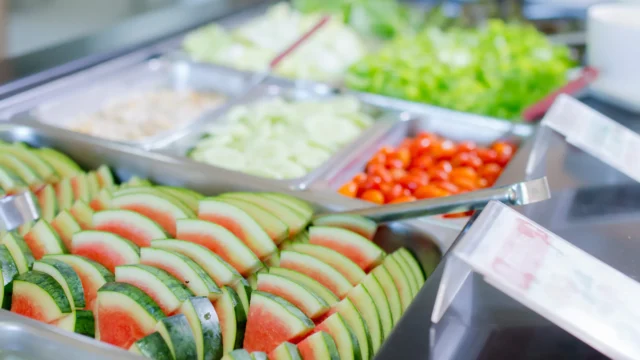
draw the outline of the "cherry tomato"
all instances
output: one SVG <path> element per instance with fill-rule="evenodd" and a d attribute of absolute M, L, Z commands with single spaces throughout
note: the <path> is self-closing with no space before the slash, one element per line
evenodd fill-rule
<path fill-rule="evenodd" d="M 448 214 L 443 215 L 443 217 L 448 218 L 458 218 L 467 217 L 473 215 L 474 211 L 475 210 L 469 210 L 471 211 L 462 212 L 458 213 Z"/>
<path fill-rule="evenodd" d="M 498 153 L 499 156 L 501 154 L 508 155 L 509 157 L 513 155 L 515 149 L 513 145 L 509 143 L 500 141 L 495 143 L 491 146 L 492 149 Z"/>
<path fill-rule="evenodd" d="M 472 191 L 477 189 L 477 180 L 466 177 L 453 177 L 451 180 L 452 183 L 462 190 L 468 191 Z"/>
<path fill-rule="evenodd" d="M 410 202 L 418 200 L 413 196 L 402 196 L 395 199 L 390 202 L 391 204 L 398 203 Z"/>
<path fill-rule="evenodd" d="M 417 137 L 410 148 L 413 154 L 415 155 L 419 155 L 426 154 L 431 146 L 433 141 L 431 138 L 427 137 Z"/>
<path fill-rule="evenodd" d="M 464 153 L 459 153 L 455 155 L 451 162 L 452 166 L 456 167 L 459 166 L 469 166 L 475 168 L 479 167 L 484 163 L 475 153 L 463 152 Z"/>
<path fill-rule="evenodd" d="M 498 153 L 496 151 L 492 149 L 481 148 L 476 151 L 478 157 L 485 163 L 495 162 L 496 161 L 498 157 Z"/>
<path fill-rule="evenodd" d="M 379 153 L 377 153 L 368 161 L 367 166 L 368 167 L 374 164 L 380 164 L 384 165 L 385 164 L 387 160 L 387 156 L 385 154 Z"/>
<path fill-rule="evenodd" d="M 432 141 L 430 142 L 440 142 L 441 140 L 439 136 L 433 133 L 432 133 L 424 131 L 417 134 L 416 138 L 424 139 L 428 139 Z"/>
<path fill-rule="evenodd" d="M 355 198 L 357 195 L 358 190 L 359 186 L 354 181 L 350 181 L 341 186 L 339 190 L 338 191 L 341 195 L 353 198 Z"/>
<path fill-rule="evenodd" d="M 503 167 L 506 166 L 511 159 L 511 155 L 508 155 L 503 153 L 499 153 L 497 159 L 496 158 L 496 163 Z"/>
<path fill-rule="evenodd" d="M 478 169 L 478 174 L 482 177 L 486 179 L 490 182 L 492 182 L 496 180 L 499 176 L 502 171 L 502 167 L 499 165 L 495 163 L 490 163 L 484 165 Z"/>
<path fill-rule="evenodd" d="M 429 182 L 430 178 L 427 172 L 428 171 L 426 171 L 419 169 L 411 169 L 409 172 L 409 174 L 416 177 L 420 179 L 420 183 L 424 183 L 425 184 Z"/>
<path fill-rule="evenodd" d="M 449 161 L 445 160 L 441 160 L 443 161 L 439 161 L 435 166 L 435 168 L 443 171 L 449 173 L 451 172 L 453 168 L 452 164 Z"/>
<path fill-rule="evenodd" d="M 379 190 L 367 190 L 361 195 L 361 199 L 378 204 L 384 204 L 384 197 L 383 193 Z"/>
<path fill-rule="evenodd" d="M 404 196 L 404 189 L 402 185 L 398 184 L 387 184 L 390 186 L 383 186 L 383 187 L 382 191 L 385 197 L 385 201 L 388 203 L 393 201 Z"/>
<path fill-rule="evenodd" d="M 428 171 L 429 178 L 433 181 L 447 181 L 449 178 L 449 173 L 446 172 L 440 169 L 434 168 L 433 168 Z"/>
<path fill-rule="evenodd" d="M 399 148 L 397 152 L 394 157 L 395 157 L 401 160 L 404 165 L 403 168 L 404 168 L 408 167 L 411 161 L 412 156 L 410 150 L 407 148 Z"/>
<path fill-rule="evenodd" d="M 422 186 L 417 189 L 414 194 L 418 199 L 424 199 L 442 197 L 450 195 L 450 193 L 443 189 L 433 184 L 427 184 L 429 185 Z"/>
<path fill-rule="evenodd" d="M 405 164 L 402 160 L 395 156 L 391 156 L 387 159 L 386 166 L 391 169 L 397 168 L 395 169 L 403 169 L 405 168 Z"/>
<path fill-rule="evenodd" d="M 478 177 L 478 173 L 471 167 L 456 167 L 458 168 L 454 168 L 450 174 L 451 179 L 452 178 L 468 178 L 474 180 Z"/>
<path fill-rule="evenodd" d="M 404 148 L 411 149 L 414 145 L 415 142 L 414 139 L 410 138 L 405 138 L 400 144 L 398 147 L 398 149 Z"/>
<path fill-rule="evenodd" d="M 483 188 L 487 188 L 489 185 L 489 181 L 487 179 L 483 178 L 478 178 L 477 181 L 477 187 L 482 189 Z"/>
<path fill-rule="evenodd" d="M 393 169 L 389 170 L 389 172 L 391 175 L 393 180 L 396 181 L 405 176 L 406 176 L 407 172 L 403 169 Z"/>
<path fill-rule="evenodd" d="M 420 186 L 425 185 L 429 182 L 428 177 L 424 177 L 413 174 L 408 174 L 408 175 L 402 178 L 398 181 L 402 186 L 412 191 L 414 191 Z"/>
<path fill-rule="evenodd" d="M 471 141 L 463 141 L 458 144 L 458 151 L 461 152 L 470 152 L 476 149 L 477 147 L 476 143 Z"/>
<path fill-rule="evenodd" d="M 445 181 L 441 181 L 441 182 L 436 183 L 436 187 L 437 186 L 447 191 L 452 194 L 455 194 L 459 192 L 460 190 L 458 187 L 450 182 Z"/>
<path fill-rule="evenodd" d="M 366 180 L 368 176 L 364 173 L 359 173 L 355 175 L 352 180 L 354 182 L 359 186 L 363 184 Z"/>
<path fill-rule="evenodd" d="M 451 159 L 455 155 L 456 151 L 456 147 L 454 143 L 450 140 L 445 140 L 441 142 L 433 144 L 430 150 L 431 155 L 437 160 L 447 159 Z"/>
<path fill-rule="evenodd" d="M 389 170 L 387 170 L 384 166 L 376 164 L 377 165 L 372 165 L 368 170 L 369 174 L 373 176 L 379 176 L 381 180 L 382 183 L 386 183 L 394 181 L 393 180 L 392 176 Z"/>
<path fill-rule="evenodd" d="M 426 170 L 434 166 L 434 162 L 433 158 L 429 155 L 425 154 L 413 159 L 413 160 L 410 167 L 413 168 L 417 168 L 421 169 Z"/>
<path fill-rule="evenodd" d="M 364 191 L 373 189 L 376 190 L 380 189 L 381 180 L 379 177 L 375 176 L 369 176 L 360 187 L 360 188 L 364 193 Z"/>

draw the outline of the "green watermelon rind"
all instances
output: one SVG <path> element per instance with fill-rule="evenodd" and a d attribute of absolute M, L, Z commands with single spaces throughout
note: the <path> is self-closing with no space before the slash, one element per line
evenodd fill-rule
<path fill-rule="evenodd" d="M 0 156 L 0 165 L 7 168 L 13 172 L 25 183 L 30 187 L 37 188 L 45 184 L 45 182 L 32 168 L 22 161 L 13 155 L 6 153 L 2 153 Z"/>
<path fill-rule="evenodd" d="M 67 315 L 62 318 L 57 320 L 52 324 L 62 329 L 79 334 L 87 336 L 93 338 L 95 337 L 95 320 L 92 311 L 86 310 L 74 310 L 71 314 Z"/>
<path fill-rule="evenodd" d="M 312 226 L 309 228 L 310 238 L 310 243 L 327 247 L 336 251 L 351 259 L 355 262 L 366 272 L 367 272 L 382 262 L 385 256 L 385 252 L 377 245 L 368 239 L 351 231 L 340 228 L 323 226 Z M 362 261 L 367 263 L 359 263 L 354 257 Z"/>
<path fill-rule="evenodd" d="M 78 275 L 71 266 L 59 260 L 49 258 L 47 259 L 42 259 L 34 263 L 33 270 L 41 271 L 50 275 L 61 285 L 65 292 L 73 310 L 85 308 L 84 290 L 80 279 Z"/>
<path fill-rule="evenodd" d="M 339 313 L 334 313 L 317 326 L 317 329 L 324 331 L 330 335 L 333 339 L 340 355 L 340 360 L 357 360 L 361 359 L 360 345 L 356 336 Z"/>
<path fill-rule="evenodd" d="M 40 217 L 45 220 L 49 222 L 58 214 L 59 210 L 59 206 L 55 191 L 51 184 L 47 184 L 36 192 L 36 197 L 38 201 L 40 209 Z"/>
<path fill-rule="evenodd" d="M 135 353 L 139 354 L 147 358 L 158 360 L 173 360 L 170 350 L 163 337 L 158 332 L 154 332 L 137 341 L 130 347 L 129 351 Z"/>
<path fill-rule="evenodd" d="M 66 210 L 61 210 L 58 214 L 50 223 L 55 232 L 57 233 L 67 249 L 67 250 L 71 250 L 71 243 L 73 235 L 78 232 L 82 231 L 82 229 L 73 216 Z"/>
<path fill-rule="evenodd" d="M 45 249 L 45 255 L 54 254 L 63 254 L 68 253 L 68 250 L 55 230 L 51 226 L 50 224 L 43 220 L 38 220 L 25 237 L 27 244 L 29 244 L 27 236 L 31 237 L 41 246 Z"/>
<path fill-rule="evenodd" d="M 352 289 L 348 295 L 348 297 L 354 304 L 360 313 L 365 323 L 371 337 L 373 352 L 376 353 L 382 344 L 383 340 L 382 327 L 379 315 L 375 306 L 375 304 L 371 296 L 365 287 L 361 284 Z"/>
<path fill-rule="evenodd" d="M 72 312 L 71 305 L 62 287 L 51 275 L 38 271 L 32 271 L 16 276 L 13 281 L 13 297 L 22 296 L 30 299 L 31 303 L 39 304 L 45 309 L 47 317 L 52 317 L 49 319 L 42 319 L 46 321 L 53 321 L 58 319 L 67 314 Z M 31 295 L 27 294 L 32 291 L 38 292 Z M 12 306 L 12 311 L 15 311 Z"/>
<path fill-rule="evenodd" d="M 235 291 L 231 288 L 227 286 L 222 286 L 222 296 L 218 299 L 214 305 L 219 318 L 222 316 L 227 322 L 221 322 L 221 327 L 223 346 L 223 352 L 227 353 L 237 348 L 242 347 L 246 325 L 247 317 L 247 313 Z"/>
<path fill-rule="evenodd" d="M 382 264 L 391 276 L 398 291 L 400 298 L 403 312 L 408 308 L 411 303 L 413 299 L 413 294 L 411 288 L 410 281 L 407 275 L 403 269 L 394 257 L 387 256 Z"/>
<path fill-rule="evenodd" d="M 184 301 L 180 309 L 180 313 L 184 314 L 189 322 L 195 341 L 199 360 L 214 359 L 219 359 L 223 355 L 222 334 L 218 317 L 215 309 L 208 298 L 204 297 L 191 297 Z"/>
<path fill-rule="evenodd" d="M 111 170 L 108 166 L 103 164 L 95 171 L 99 182 L 99 186 L 100 190 L 105 189 L 110 189 L 115 186 L 115 181 Z"/>
<path fill-rule="evenodd" d="M 171 316 L 160 319 L 156 325 L 155 331 L 159 333 L 164 339 L 169 348 L 174 359 L 179 360 L 189 360 L 197 358 L 197 354 L 196 343 L 189 323 L 185 315 L 181 314 Z"/>
<path fill-rule="evenodd" d="M 62 178 L 67 178 L 75 175 L 83 171 L 78 164 L 74 161 L 70 159 L 67 155 L 50 148 L 43 147 L 34 150 L 37 155 L 52 166 L 58 175 Z"/>
<path fill-rule="evenodd" d="M 342 228 L 356 233 L 370 240 L 372 240 L 377 229 L 377 223 L 370 219 L 361 216 L 348 214 L 326 214 L 328 215 L 323 215 L 316 218 L 312 221 L 312 226 L 325 226 Z"/>
<path fill-rule="evenodd" d="M 9 232 L 3 237 L 1 242 L 6 246 L 10 253 L 20 274 L 24 273 L 31 270 L 35 261 L 32 253 L 22 236 L 14 232 Z"/>
<path fill-rule="evenodd" d="M 382 338 L 384 339 L 390 334 L 393 327 L 393 323 L 390 306 L 385 294 L 384 290 L 375 274 L 371 273 L 363 280 L 362 284 L 370 294 L 376 307 L 380 320 L 383 332 L 382 333 Z"/>
<path fill-rule="evenodd" d="M 27 165 L 41 178 L 48 182 L 56 182 L 59 180 L 59 176 L 51 165 L 45 161 L 27 146 L 22 143 L 15 143 L 11 145 L 0 145 L 0 151 L 5 152 L 12 155 Z"/>
<path fill-rule="evenodd" d="M 277 275 L 272 273 L 262 273 L 258 275 L 258 291 L 269 292 L 266 290 L 261 290 L 261 285 L 269 285 L 287 288 L 287 294 L 281 292 L 272 294 L 283 298 L 298 307 L 306 316 L 312 319 L 316 318 L 327 312 L 330 308 L 328 304 L 318 295 L 304 286 L 286 277 Z M 296 296 L 295 301 L 289 301 L 295 299 L 287 299 L 288 296 Z M 282 296 L 284 295 L 288 295 L 287 297 Z"/>
<path fill-rule="evenodd" d="M 84 230 L 73 235 L 72 242 L 72 251 L 75 255 L 81 247 L 88 245 L 102 244 L 104 246 L 109 248 L 114 252 L 118 254 L 124 262 L 120 265 L 140 263 L 140 248 L 132 242 L 115 234 L 101 231 L 89 230 Z"/>
<path fill-rule="evenodd" d="M 269 268 L 269 273 L 277 275 L 286 277 L 304 286 L 312 291 L 326 302 L 329 306 L 333 306 L 334 304 L 338 303 L 340 299 L 327 288 L 319 282 L 309 276 L 293 270 L 276 267 Z"/>
<path fill-rule="evenodd" d="M 318 274 L 322 274 L 322 277 L 331 282 L 331 288 L 316 277 L 306 274 L 322 283 L 338 297 L 342 299 L 353 286 L 349 280 L 337 270 L 328 264 L 312 256 L 305 254 L 289 250 L 281 251 L 281 267 L 290 268 L 292 264 L 296 266 L 292 270 L 304 272 L 300 270 L 310 270 L 314 275 Z"/>
<path fill-rule="evenodd" d="M 268 235 L 276 245 L 280 243 L 289 236 L 289 227 L 279 218 L 272 213 L 253 203 L 240 198 L 221 196 L 217 198 L 217 200 L 231 205 L 236 207 L 243 211 L 257 222 Z"/>
<path fill-rule="evenodd" d="M 408 265 L 415 278 L 418 282 L 420 288 L 425 281 L 426 281 L 426 277 L 425 272 L 418 260 L 408 249 L 404 248 L 399 248 L 396 252 L 401 259 L 402 257 Z"/>
<path fill-rule="evenodd" d="M 123 197 L 130 195 L 139 195 L 143 194 L 150 195 L 160 198 L 170 203 L 180 209 L 184 214 L 184 218 L 194 218 L 196 215 L 194 211 L 186 204 L 178 198 L 166 192 L 161 191 L 154 187 L 148 186 L 142 186 L 136 187 L 121 188 L 113 192 L 113 198 Z"/>
<path fill-rule="evenodd" d="M 307 223 L 310 221 L 312 216 L 313 216 L 314 210 L 312 206 L 306 202 L 293 196 L 288 195 L 280 193 L 272 192 L 263 192 L 259 195 L 278 202 L 285 205 L 301 214 L 304 218 L 308 219 Z"/>
<path fill-rule="evenodd" d="M 315 351 L 311 358 L 317 359 L 336 360 L 340 360 L 340 356 L 335 342 L 331 336 L 325 332 L 320 331 L 311 335 L 304 340 L 298 344 L 298 348 L 306 345 L 311 342 L 315 346 L 321 346 L 321 348 L 314 348 Z"/>
<path fill-rule="evenodd" d="M 297 346 L 289 342 L 283 342 L 270 353 L 269 352 L 268 358 L 271 360 L 302 360 L 299 352 Z"/>
<path fill-rule="evenodd" d="M 204 198 L 204 195 L 188 189 L 184 188 L 168 186 L 156 186 L 155 189 L 159 190 L 172 196 L 178 199 L 188 206 L 196 214 L 198 210 L 198 204 L 200 200 Z"/>
<path fill-rule="evenodd" d="M 247 351 L 244 349 L 236 349 L 234 350 L 229 352 L 225 354 L 222 360 L 253 360 L 251 354 Z"/>
<path fill-rule="evenodd" d="M 402 304 L 398 290 L 394 281 L 389 272 L 383 264 L 381 264 L 372 270 L 371 274 L 375 275 L 379 283 L 383 289 L 389 306 L 392 319 L 392 324 L 394 325 L 398 323 L 403 312 Z"/>
<path fill-rule="evenodd" d="M 0 269 L 2 273 L 3 289 L 2 293 L 3 293 L 2 307 L 6 309 L 10 307 L 11 297 L 13 289 L 13 280 L 19 275 L 19 271 L 9 250 L 5 245 L 0 245 Z"/>
<path fill-rule="evenodd" d="M 151 240 L 162 239 L 166 239 L 168 235 L 161 226 L 149 218 L 136 212 L 129 210 L 113 209 L 115 210 L 105 210 L 94 212 L 92 220 L 93 228 L 100 231 L 105 222 L 115 222 L 133 229 L 138 233 L 142 233 Z M 129 240 L 133 242 L 132 238 L 127 240 Z M 103 229 L 103 231 L 109 231 Z"/>
<path fill-rule="evenodd" d="M 360 349 L 361 354 L 363 359 L 368 359 L 373 358 L 374 350 L 373 352 L 372 340 L 367 325 L 359 311 L 349 298 L 345 298 L 339 303 L 335 307 L 336 312 L 340 314 L 353 332 L 357 339 Z"/>
<path fill-rule="evenodd" d="M 28 186 L 15 172 L 8 168 L 4 166 L 0 165 L 0 187 L 7 193 L 11 192 L 13 193 L 18 192 L 24 189 L 28 188 Z"/>
<path fill-rule="evenodd" d="M 336 251 L 323 246 L 310 244 L 302 244 L 298 243 L 291 246 L 290 250 L 309 255 L 321 260 L 340 272 L 354 286 L 358 284 L 365 278 L 366 274 L 359 266 L 350 259 Z"/>

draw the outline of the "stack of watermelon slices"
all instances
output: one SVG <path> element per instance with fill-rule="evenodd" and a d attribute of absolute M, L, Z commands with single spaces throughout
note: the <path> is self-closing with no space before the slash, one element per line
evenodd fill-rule
<path fill-rule="evenodd" d="M 38 192 L 42 207 L 52 209 L 37 222 L 1 237 L 0 261 L 4 282 L 3 305 L 17 313 L 157 359 L 267 358 L 272 359 L 368 359 L 373 357 L 425 280 L 421 267 L 410 252 L 402 248 L 388 255 L 372 242 L 377 226 L 367 219 L 342 215 L 330 215 L 317 219 L 309 226 L 314 210 L 306 203 L 290 196 L 274 193 L 226 193 L 210 199 L 187 189 L 153 185 L 137 178 L 117 187 L 107 166 L 86 175 L 67 157 L 50 149 L 32 149 L 20 144 L 0 144 L 28 152 L 27 156 L 0 163 L 0 184 L 5 192 L 20 191 L 25 185 Z M 44 186 L 33 176 L 29 182 L 16 169 L 28 168 L 31 164 L 21 160 L 36 157 L 52 166 L 54 175 L 39 174 Z"/>

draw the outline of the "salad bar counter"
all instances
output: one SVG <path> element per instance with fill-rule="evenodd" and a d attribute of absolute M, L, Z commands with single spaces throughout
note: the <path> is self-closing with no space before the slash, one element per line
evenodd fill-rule
<path fill-rule="evenodd" d="M 498 358 L 470 347 L 468 357 L 461 353 L 470 342 L 448 333 L 447 326 L 472 339 L 477 323 L 434 326 L 429 320 L 449 250 L 477 218 L 476 210 L 384 223 L 342 212 L 402 203 L 420 205 L 489 188 L 547 177 L 554 199 L 518 209 L 554 232 L 568 229 L 548 214 L 557 194 L 584 186 L 609 184 L 608 167 L 593 160 L 589 163 L 606 179 L 601 182 L 586 174 L 570 172 L 581 166 L 573 149 L 547 128 L 523 122 L 521 112 L 567 82 L 576 60 L 568 47 L 551 43 L 544 34 L 524 23 L 493 20 L 479 27 L 448 23 L 437 10 L 417 16 L 418 8 L 388 0 L 374 6 L 365 1 L 299 1 L 281 3 L 261 0 L 201 28 L 168 34 L 160 41 L 0 100 L 0 199 L 31 192 L 39 208 L 37 221 L 27 221 L 15 229 L 5 229 L 0 211 L 0 304 L 0 359 L 116 359 L 141 358 L 187 360 L 250 359 L 319 359 L 426 358 L 441 359 Z M 464 292 L 481 309 L 514 308 L 474 289 Z M 307 40 L 281 57 L 281 51 L 302 36 Z M 491 318 L 489 328 L 518 322 Z M 581 342 L 544 322 L 570 342 Z M 517 316 L 532 320 L 531 311 L 519 309 Z M 314 34 L 303 36 L 315 24 L 320 24 Z"/>

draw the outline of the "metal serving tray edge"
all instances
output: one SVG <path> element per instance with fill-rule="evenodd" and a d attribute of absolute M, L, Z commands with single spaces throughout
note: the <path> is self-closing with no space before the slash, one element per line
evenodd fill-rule
<path fill-rule="evenodd" d="M 266 182 L 242 176 L 234 172 L 224 172 L 214 168 L 198 166 L 170 156 L 148 152 L 143 149 L 105 141 L 99 141 L 60 129 L 16 124 L 0 124 L 0 139 L 7 141 L 21 141 L 33 146 L 46 146 L 54 148 L 69 155 L 85 169 L 95 168 L 102 164 L 110 165 L 119 179 L 124 180 L 135 175 L 148 178 L 156 183 L 186 187 L 200 192 L 206 195 L 212 195 L 227 191 L 277 191 L 289 194 L 310 202 L 319 211 L 346 210 L 362 207 L 362 203 L 332 193 L 290 190 L 284 186 L 276 186 L 271 182 Z M 446 244 L 451 242 L 458 234 L 459 230 L 442 228 L 420 221 L 405 221 L 381 226 L 374 241 L 388 252 L 405 245 L 414 252 L 428 273 L 433 271 L 441 259 L 442 254 L 446 249 Z M 69 336 L 69 344 L 64 348 L 70 351 L 76 344 L 81 350 L 86 346 L 98 345 L 94 339 Z M 43 332 L 43 336 L 51 337 L 55 343 L 56 332 L 52 332 L 48 335 Z"/>

